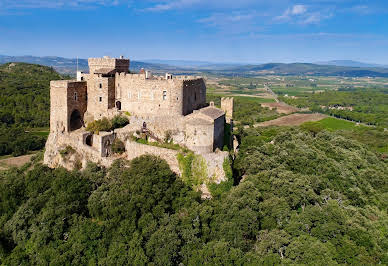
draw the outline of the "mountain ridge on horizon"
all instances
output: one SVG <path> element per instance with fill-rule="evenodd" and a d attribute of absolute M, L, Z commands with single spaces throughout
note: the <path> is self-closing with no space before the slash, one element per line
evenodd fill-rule
<path fill-rule="evenodd" d="M 172 60 L 153 59 L 149 60 L 131 60 L 131 68 L 135 71 L 145 68 L 157 73 L 168 72 L 172 72 L 182 74 L 193 74 L 204 73 L 226 75 L 264 75 L 268 74 L 279 75 L 318 75 L 349 76 L 353 77 L 358 76 L 365 77 L 369 76 L 374 77 L 388 77 L 388 67 L 349 60 L 335 60 L 324 62 L 320 62 L 324 64 L 310 63 L 271 63 L 261 64 L 217 63 L 205 61 L 181 60 Z M 78 69 L 82 71 L 88 71 L 88 65 L 87 59 L 66 58 L 57 56 L 12 56 L 0 55 L 0 64 L 12 62 L 21 62 L 44 65 L 52 67 L 61 73 L 74 75 L 77 68 L 77 59 L 78 61 Z"/>

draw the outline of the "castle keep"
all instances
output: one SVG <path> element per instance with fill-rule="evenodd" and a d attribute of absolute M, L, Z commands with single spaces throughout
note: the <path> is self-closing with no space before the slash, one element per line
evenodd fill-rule
<path fill-rule="evenodd" d="M 76 80 L 60 81 L 52 81 L 50 93 L 51 100 L 50 135 L 46 148 L 45 161 L 49 166 L 56 167 L 62 161 L 56 157 L 58 150 L 55 146 L 72 146 L 76 150 L 88 154 L 87 159 L 96 162 L 109 164 L 111 153 L 110 146 L 117 137 L 125 143 L 127 157 L 132 159 L 132 154 L 139 155 L 139 150 L 148 150 L 142 153 L 153 153 L 162 157 L 168 153 L 161 150 L 150 151 L 150 147 L 141 147 L 134 143 L 131 137 L 144 128 L 153 139 L 159 141 L 168 138 L 176 144 L 184 146 L 198 154 L 208 157 L 216 151 L 220 152 L 224 145 L 225 110 L 230 121 L 233 109 L 233 101 L 229 99 L 222 99 L 222 109 L 215 108 L 214 104 L 206 104 L 206 87 L 204 79 L 199 77 L 175 76 L 168 74 L 161 76 L 154 76 L 151 72 L 142 70 L 137 74 L 129 72 L 130 59 L 105 57 L 88 59 L 89 73 L 78 72 Z M 95 135 L 85 130 L 87 124 L 102 118 L 112 118 L 118 114 L 126 115 L 129 119 L 129 125 L 113 132 L 101 132 Z"/>

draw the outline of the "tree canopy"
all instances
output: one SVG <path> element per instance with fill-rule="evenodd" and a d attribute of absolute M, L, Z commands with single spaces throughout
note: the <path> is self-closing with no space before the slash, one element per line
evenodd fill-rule
<path fill-rule="evenodd" d="M 142 156 L 131 161 L 119 160 L 108 170 L 91 163 L 84 171 L 53 170 L 36 163 L 31 168 L 15 169 L 0 174 L 0 261 L 5 265 L 35 264 L 116 265 L 136 264 L 175 265 L 182 263 L 186 265 L 275 264 L 388 264 L 387 249 L 387 181 L 388 171 L 387 162 L 361 143 L 327 131 L 312 132 L 305 129 L 279 127 L 252 129 L 240 133 L 241 141 L 240 151 L 234 163 L 235 178 L 244 177 L 235 186 L 210 200 L 201 200 L 200 195 L 173 173 L 165 161 L 153 156 Z"/>

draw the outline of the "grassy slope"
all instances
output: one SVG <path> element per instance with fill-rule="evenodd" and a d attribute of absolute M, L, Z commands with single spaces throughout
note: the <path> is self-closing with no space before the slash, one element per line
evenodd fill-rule
<path fill-rule="evenodd" d="M 357 123 L 331 117 L 329 117 L 315 123 L 322 126 L 324 130 L 325 129 L 329 131 L 336 131 L 343 136 L 349 138 L 354 139 L 368 146 L 372 149 L 379 152 L 384 154 L 388 154 L 388 132 L 373 127 L 369 127 L 355 124 Z"/>

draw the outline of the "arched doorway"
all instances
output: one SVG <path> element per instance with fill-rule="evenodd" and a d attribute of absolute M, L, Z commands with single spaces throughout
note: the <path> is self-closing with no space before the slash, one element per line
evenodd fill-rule
<path fill-rule="evenodd" d="M 80 112 L 76 109 L 72 112 L 70 119 L 70 131 L 73 131 L 78 129 L 82 127 L 83 126 L 82 119 Z"/>
<path fill-rule="evenodd" d="M 104 146 L 105 156 L 108 157 L 111 155 L 111 144 L 110 140 L 106 140 L 104 144 Z"/>
<path fill-rule="evenodd" d="M 117 110 L 121 110 L 121 103 L 122 102 L 118 101 L 117 100 L 116 105 Z"/>
<path fill-rule="evenodd" d="M 87 136 L 85 141 L 86 145 L 91 146 L 93 146 L 93 135 L 89 135 Z"/>

